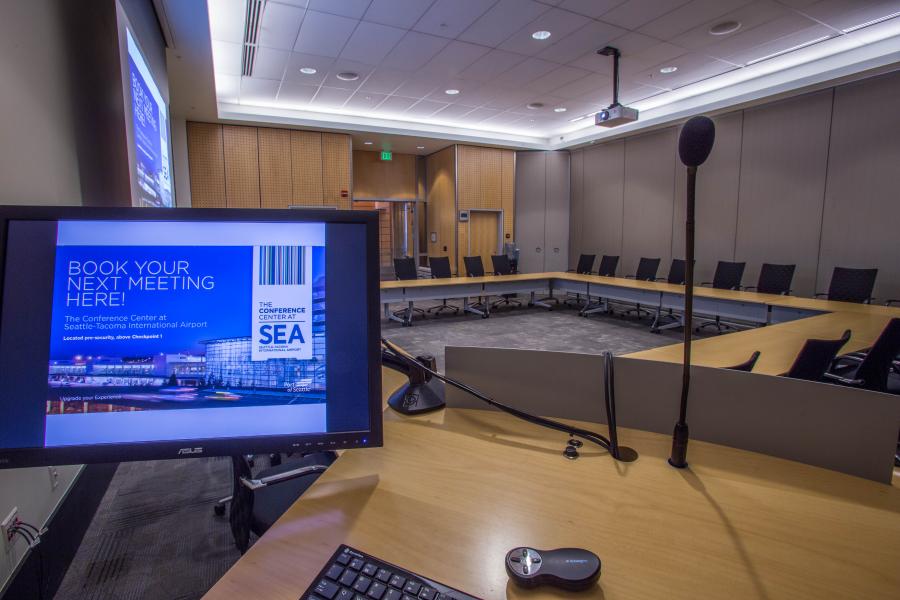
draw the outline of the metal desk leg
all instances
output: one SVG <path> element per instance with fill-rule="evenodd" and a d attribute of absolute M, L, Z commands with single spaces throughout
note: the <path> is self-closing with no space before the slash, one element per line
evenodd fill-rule
<path fill-rule="evenodd" d="M 552 310 L 553 306 L 547 303 L 547 300 L 552 300 L 558 303 L 557 299 L 551 296 L 547 298 L 541 299 L 536 299 L 534 290 L 530 293 L 530 297 L 529 306 L 536 306 Z"/>
<path fill-rule="evenodd" d="M 609 299 L 600 299 L 601 301 L 595 304 L 591 304 L 589 303 L 581 310 L 580 315 L 583 316 L 587 316 L 591 314 L 600 313 L 606 314 L 610 313 L 609 303 Z"/>
<path fill-rule="evenodd" d="M 469 302 L 469 298 L 467 296 L 464 300 L 463 312 L 470 312 L 477 315 L 481 316 L 483 318 L 489 318 L 489 304 L 483 304 L 485 309 L 484 311 L 477 309 Z"/>

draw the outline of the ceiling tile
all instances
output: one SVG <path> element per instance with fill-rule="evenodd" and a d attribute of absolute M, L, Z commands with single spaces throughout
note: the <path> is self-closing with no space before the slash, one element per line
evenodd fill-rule
<path fill-rule="evenodd" d="M 549 6 L 530 0 L 501 0 L 462 33 L 458 39 L 491 47 L 495 47 L 524 26 L 540 15 L 550 10 Z"/>
<path fill-rule="evenodd" d="M 240 76 L 219 74 L 215 74 L 216 96 L 217 100 L 221 102 L 238 103 L 240 94 Z"/>
<path fill-rule="evenodd" d="M 310 104 L 315 107 L 340 108 L 352 94 L 352 90 L 328 87 L 322 86 Z"/>
<path fill-rule="evenodd" d="M 557 89 L 554 93 L 559 96 L 566 99 L 576 99 L 581 98 L 587 94 L 594 94 L 598 95 L 602 91 L 604 92 L 612 90 L 612 81 L 611 77 L 600 74 L 593 73 L 588 76 Z"/>
<path fill-rule="evenodd" d="M 373 66 L 358 62 L 339 58 L 333 64 L 323 84 L 329 87 L 345 89 L 356 90 L 375 69 Z M 343 72 L 353 72 L 359 75 L 358 79 L 350 81 L 345 81 L 337 78 L 337 75 Z"/>
<path fill-rule="evenodd" d="M 268 3 L 276 2 L 280 4 L 285 4 L 295 6 L 301 8 L 307 8 L 310 0 L 268 0 Z"/>
<path fill-rule="evenodd" d="M 723 39 L 716 43 L 704 46 L 703 53 L 724 60 L 740 64 L 747 60 L 769 54 L 775 50 L 757 52 L 755 49 L 764 44 L 778 40 L 786 36 L 800 32 L 811 27 L 819 27 L 818 33 L 805 39 L 810 40 L 820 36 L 831 34 L 831 30 L 795 13 L 789 13 L 784 16 L 745 31 L 740 31 Z M 782 47 L 782 49 L 795 45 L 800 41 Z"/>
<path fill-rule="evenodd" d="M 624 29 L 598 21 L 591 21 L 571 34 L 557 41 L 537 55 L 540 58 L 564 64 L 574 60 L 588 52 L 594 51 L 607 45 L 614 39 L 628 33 Z"/>
<path fill-rule="evenodd" d="M 601 20 L 628 29 L 633 30 L 686 4 L 690 0 L 630 0 L 601 15 Z"/>
<path fill-rule="evenodd" d="M 655 65 L 631 76 L 631 80 L 637 83 L 650 85 L 656 87 L 671 89 L 676 89 L 708 78 L 738 68 L 733 64 L 715 59 L 699 53 L 689 53 L 669 61 Z M 661 67 L 676 67 L 677 71 L 666 74 L 660 72 Z"/>
<path fill-rule="evenodd" d="M 482 123 L 489 126 L 504 125 L 509 125 L 523 118 L 522 115 L 506 112 L 501 112 L 484 120 Z"/>
<path fill-rule="evenodd" d="M 453 40 L 430 61 L 426 65 L 422 70 L 435 77 L 454 77 L 491 50 L 487 47 Z"/>
<path fill-rule="evenodd" d="M 509 69 L 525 60 L 525 56 L 505 51 L 495 49 L 490 51 L 461 72 L 460 77 L 484 82 L 492 80 Z"/>
<path fill-rule="evenodd" d="M 505 88 L 498 91 L 492 99 L 485 103 L 485 107 L 504 110 L 523 107 L 528 103 L 533 101 L 534 95 L 532 92 L 519 88 Z"/>
<path fill-rule="evenodd" d="M 371 0 L 309 0 L 309 8 L 313 10 L 334 14 L 355 19 L 361 19 L 369 6 Z"/>
<path fill-rule="evenodd" d="M 559 6 L 564 9 L 572 11 L 588 17 L 595 18 L 624 3 L 627 0 L 564 0 Z"/>
<path fill-rule="evenodd" d="M 268 2 L 265 6 L 261 21 L 258 42 L 259 46 L 274 48 L 284 50 L 291 50 L 294 46 L 305 11 L 304 9 L 272 2 Z"/>
<path fill-rule="evenodd" d="M 521 28 L 500 45 L 501 49 L 527 55 L 535 55 L 545 50 L 555 42 L 564 38 L 571 33 L 581 28 L 589 22 L 589 18 L 567 11 L 554 8 L 544 13 Z M 545 30 L 551 32 L 551 37 L 544 40 L 536 40 L 531 36 L 537 30 Z"/>
<path fill-rule="evenodd" d="M 450 104 L 433 116 L 434 119 L 444 121 L 457 119 L 471 112 L 475 107 L 462 104 Z"/>
<path fill-rule="evenodd" d="M 711 19 L 669 40 L 673 44 L 689 49 L 696 50 L 709 46 L 738 35 L 757 26 L 781 17 L 796 14 L 783 6 L 769 0 L 759 0 L 723 15 Z M 709 34 L 709 29 L 717 23 L 731 20 L 740 22 L 743 26 L 737 32 L 724 36 L 716 36 Z"/>
<path fill-rule="evenodd" d="M 379 112 L 395 115 L 402 113 L 417 101 L 416 99 L 398 96 L 389 96 L 379 107 Z"/>
<path fill-rule="evenodd" d="M 253 65 L 252 76 L 261 78 L 281 80 L 283 78 L 288 57 L 291 52 L 270 48 L 258 48 Z"/>
<path fill-rule="evenodd" d="M 226 75 L 240 76 L 242 71 L 242 45 L 238 43 L 233 43 L 214 40 L 211 42 L 214 68 L 216 73 L 220 73 Z"/>
<path fill-rule="evenodd" d="M 439 87 L 440 82 L 437 78 L 431 77 L 424 73 L 414 75 L 407 80 L 394 92 L 394 94 L 416 99 L 425 97 Z"/>
<path fill-rule="evenodd" d="M 363 17 L 364 20 L 408 29 L 414 25 L 429 7 L 429 3 L 422 0 L 373 0 Z"/>
<path fill-rule="evenodd" d="M 537 78 L 528 84 L 529 89 L 540 94 L 548 93 L 584 77 L 591 75 L 591 71 L 565 66 L 558 66 L 549 72 Z"/>
<path fill-rule="evenodd" d="M 497 83 L 509 86 L 523 86 L 549 72 L 558 66 L 554 63 L 535 58 L 530 58 L 508 70 L 496 78 Z"/>
<path fill-rule="evenodd" d="M 241 77 L 240 100 L 240 104 L 257 104 L 261 103 L 272 104 L 276 101 L 276 96 L 280 85 L 280 81 L 253 77 Z"/>
<path fill-rule="evenodd" d="M 303 53 L 293 52 L 289 55 L 287 62 L 284 79 L 287 81 L 295 81 L 304 85 L 319 85 L 324 81 L 336 59 L 333 58 L 307 54 Z M 314 74 L 308 75 L 300 72 L 300 69 L 306 67 L 313 68 L 318 71 Z"/>
<path fill-rule="evenodd" d="M 404 82 L 411 77 L 410 73 L 404 72 L 382 67 L 378 67 L 365 81 L 360 88 L 360 90 L 370 92 L 386 94 L 391 94 L 395 90 Z"/>
<path fill-rule="evenodd" d="M 756 44 L 745 50 L 736 52 L 726 57 L 729 62 L 740 64 L 745 64 L 749 62 L 772 57 L 773 55 L 808 44 L 817 43 L 827 38 L 837 35 L 832 29 L 823 25 L 815 25 L 765 43 Z"/>
<path fill-rule="evenodd" d="M 208 0 L 208 6 L 210 26 L 210 35 L 212 40 L 235 43 L 243 43 L 245 10 L 245 0 Z"/>
<path fill-rule="evenodd" d="M 496 0 L 436 0 L 419 20 L 413 28 L 418 31 L 449 38 L 456 38 L 492 6 Z"/>
<path fill-rule="evenodd" d="M 841 30 L 854 27 L 895 13 L 900 12 L 900 3 L 896 0 L 854 0 L 850 2 L 843 0 L 823 0 L 801 9 L 803 13 L 836 29 Z"/>
<path fill-rule="evenodd" d="M 482 107 L 478 107 L 466 116 L 466 122 L 477 123 L 483 120 L 499 113 L 499 110 Z"/>
<path fill-rule="evenodd" d="M 356 27 L 358 21 L 345 17 L 309 10 L 304 20 L 294 49 L 298 52 L 335 57 L 339 55 L 345 44 Z"/>
<path fill-rule="evenodd" d="M 361 21 L 340 54 L 342 58 L 374 64 L 379 64 L 401 39 L 406 32 L 398 28 Z"/>
<path fill-rule="evenodd" d="M 447 103 L 428 100 L 422 100 L 415 104 L 408 109 L 405 114 L 408 115 L 423 117 L 427 117 L 441 109 L 447 106 Z"/>
<path fill-rule="evenodd" d="M 448 39 L 409 30 L 383 61 L 380 65 L 402 70 L 413 71 L 417 70 L 430 60 L 449 43 Z"/>
<path fill-rule="evenodd" d="M 387 96 L 383 94 L 368 93 L 360 91 L 358 91 L 350 98 L 344 106 L 344 109 L 348 110 L 371 111 L 377 107 Z"/>
<path fill-rule="evenodd" d="M 301 84 L 296 82 L 285 81 L 281 87 L 278 96 L 278 101 L 288 106 L 294 106 L 307 105 L 318 90 L 318 86 Z"/>
<path fill-rule="evenodd" d="M 638 29 L 640 33 L 668 41 L 674 37 L 724 15 L 750 3 L 753 0 L 694 0 L 661 17 L 657 18 L 642 26 Z"/>
<path fill-rule="evenodd" d="M 442 81 L 440 86 L 431 92 L 427 97 L 432 100 L 444 102 L 466 102 L 470 104 L 477 105 L 481 102 L 472 103 L 471 97 L 476 97 L 476 92 L 485 86 L 480 82 L 472 80 L 449 79 Z M 444 92 L 448 89 L 456 89 L 461 93 L 454 95 L 449 95 Z"/>

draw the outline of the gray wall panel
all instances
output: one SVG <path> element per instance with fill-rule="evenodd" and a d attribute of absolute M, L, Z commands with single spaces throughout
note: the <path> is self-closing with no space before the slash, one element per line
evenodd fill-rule
<path fill-rule="evenodd" d="M 695 280 L 699 282 L 712 280 L 716 264 L 720 260 L 730 261 L 734 259 L 741 157 L 741 138 L 743 114 L 739 112 L 715 117 L 716 135 L 714 148 L 708 160 L 698 169 L 696 196 L 696 242 L 695 251 L 696 263 Z M 672 257 L 684 258 L 686 183 L 686 168 L 676 159 L 674 194 L 675 198 L 672 242 Z M 660 272 L 662 277 L 667 272 L 668 265 L 661 265 Z M 747 279 L 745 283 L 752 285 Z"/>
<path fill-rule="evenodd" d="M 568 268 L 570 195 L 570 155 L 568 151 L 547 152 L 546 161 L 546 201 L 547 219 L 545 233 L 545 271 L 564 271 Z"/>
<path fill-rule="evenodd" d="M 622 247 L 622 227 L 624 168 L 624 141 L 621 140 L 584 150 L 583 161 L 583 211 L 584 223 L 582 227 L 581 240 L 582 246 L 577 252 L 597 255 L 596 268 L 599 263 L 599 257 L 604 254 L 621 255 Z"/>
<path fill-rule="evenodd" d="M 544 152 L 516 152 L 515 212 L 515 240 L 520 250 L 519 271 L 524 273 L 544 271 L 544 248 L 546 213 L 545 191 L 546 181 L 546 157 Z"/>
<path fill-rule="evenodd" d="M 821 245 L 817 290 L 826 292 L 834 266 L 880 268 L 873 296 L 879 299 L 900 298 L 900 217 L 898 211 L 900 192 L 900 99 L 900 77 L 893 75 L 837 88 L 835 94 Z"/>
<path fill-rule="evenodd" d="M 664 266 L 671 261 L 672 240 L 673 202 L 677 131 L 675 127 L 627 139 L 625 143 L 624 198 L 622 256 L 617 275 L 622 276 L 635 273 L 640 257 L 661 258 Z"/>
<path fill-rule="evenodd" d="M 832 89 L 745 111 L 736 251 L 736 259 L 746 261 L 745 283 L 756 280 L 762 262 L 797 264 L 793 285 L 795 294 L 808 296 L 814 293 L 818 259 L 832 103 Z"/>
<path fill-rule="evenodd" d="M 583 172 L 583 164 L 584 150 L 578 150 L 571 153 L 570 190 L 571 198 L 570 202 L 569 221 L 570 226 L 569 233 L 569 263 L 568 268 L 574 269 L 577 265 L 579 254 L 579 250 L 582 246 L 582 230 L 584 222 L 584 204 L 583 187 L 584 183 Z"/>

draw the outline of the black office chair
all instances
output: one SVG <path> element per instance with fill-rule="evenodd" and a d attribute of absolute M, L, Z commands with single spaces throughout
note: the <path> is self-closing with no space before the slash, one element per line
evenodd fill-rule
<path fill-rule="evenodd" d="M 483 262 L 481 256 L 465 256 L 464 263 L 467 277 L 485 277 L 485 272 Z M 478 297 L 478 302 L 468 305 L 470 311 L 480 315 L 485 319 L 489 314 L 490 303 L 488 302 L 489 298 Z"/>
<path fill-rule="evenodd" d="M 395 275 L 398 280 L 414 280 L 418 279 L 418 270 L 414 259 L 410 257 L 393 258 Z M 412 301 L 408 301 L 408 308 L 393 311 L 393 316 L 405 326 L 410 325 L 413 318 L 417 313 L 424 317 L 425 311 L 419 308 L 415 308 Z"/>
<path fill-rule="evenodd" d="M 760 351 L 754 351 L 750 358 L 746 361 L 737 365 L 729 366 L 724 368 L 728 370 L 732 370 L 748 372 L 752 371 L 761 354 Z"/>
<path fill-rule="evenodd" d="M 429 257 L 428 260 L 431 271 L 432 279 L 447 279 L 452 278 L 452 275 L 449 257 L 443 256 L 437 257 Z M 435 314 L 440 314 L 445 311 L 450 312 L 457 315 L 459 311 L 459 306 L 450 305 L 445 297 L 440 305 L 434 306 L 427 309 L 427 313 L 435 312 Z"/>
<path fill-rule="evenodd" d="M 640 281 L 656 281 L 658 270 L 661 260 L 660 258 L 651 258 L 641 257 L 635 275 L 627 275 L 626 278 L 634 279 Z M 642 314 L 653 315 L 654 313 L 643 308 L 642 309 L 640 304 L 635 304 L 634 307 L 627 310 L 622 313 L 623 316 L 628 315 L 633 313 L 640 318 Z"/>
<path fill-rule="evenodd" d="M 615 277 L 620 256 L 603 255 L 601 259 L 597 274 L 600 276 Z"/>
<path fill-rule="evenodd" d="M 869 351 L 860 356 L 852 354 L 838 358 L 830 372 L 824 375 L 828 380 L 855 387 L 879 392 L 900 393 L 900 389 L 889 385 L 890 376 L 894 362 L 900 351 L 900 318 L 893 318 L 888 323 Z"/>
<path fill-rule="evenodd" d="M 713 288 L 727 290 L 741 290 L 741 283 L 746 264 L 745 262 L 737 262 L 719 261 L 712 282 L 702 282 L 701 285 L 712 285 Z M 694 330 L 698 332 L 705 327 L 715 327 L 720 334 L 724 328 L 729 329 L 737 329 L 731 324 L 723 323 L 720 316 L 717 315 L 714 319 L 705 321 L 699 324 Z"/>
<path fill-rule="evenodd" d="M 828 291 L 827 293 L 816 293 L 815 297 L 826 296 L 828 300 L 870 304 L 873 299 L 872 293 L 877 275 L 879 269 L 860 269 L 840 267 L 834 267 Z"/>
<path fill-rule="evenodd" d="M 749 291 L 759 292 L 762 294 L 776 294 L 780 296 L 791 296 L 791 283 L 794 279 L 794 272 L 798 265 L 774 265 L 770 263 L 763 263 L 762 267 L 759 271 L 759 278 L 755 285 L 749 285 L 743 289 Z"/>
<path fill-rule="evenodd" d="M 511 275 L 513 272 L 509 257 L 505 254 L 493 255 L 491 257 L 494 275 Z M 515 294 L 504 294 L 498 300 L 491 304 L 492 309 L 499 306 L 510 305 L 514 304 L 521 307 L 521 302 L 515 298 Z"/>
<path fill-rule="evenodd" d="M 615 277 L 620 256 L 604 255 L 601 258 L 598 270 L 597 275 L 608 277 Z M 611 312 L 608 301 L 604 301 L 603 298 L 598 297 L 595 303 L 589 296 L 585 305 L 580 312 L 580 316 L 587 316 L 598 312 L 607 313 Z"/>
<path fill-rule="evenodd" d="M 664 281 L 671 284 L 678 285 L 685 285 L 686 281 L 686 261 L 683 259 L 673 259 L 667 277 L 663 278 L 658 278 L 657 281 Z"/>
<path fill-rule="evenodd" d="M 803 346 L 785 377 L 820 382 L 827 380 L 825 376 L 840 350 L 849 340 L 852 332 L 848 329 L 843 333 L 842 337 L 836 340 L 808 339 Z"/>
<path fill-rule="evenodd" d="M 250 532 L 261 537 L 338 457 L 333 451 L 322 451 L 299 456 L 295 459 L 288 458 L 279 465 L 263 469 L 251 475 L 250 466 L 243 457 L 232 459 L 239 461 L 235 465 L 235 475 L 241 474 L 246 478 L 261 481 L 282 476 L 286 479 L 272 482 L 252 490 L 239 481 L 235 482 L 229 515 L 229 520 L 236 548 L 243 554 L 249 546 Z M 301 471 L 299 476 L 291 475 L 296 469 Z M 221 514 L 217 504 L 216 513 Z"/>
<path fill-rule="evenodd" d="M 574 272 L 578 274 L 585 274 L 590 275 L 593 270 L 593 266 L 596 258 L 596 254 L 580 254 L 576 268 L 573 270 L 571 269 L 566 272 Z M 564 303 L 569 306 L 581 307 L 582 303 L 580 293 L 570 294 L 567 295 L 570 296 Z M 574 300 L 571 298 L 574 294 Z"/>

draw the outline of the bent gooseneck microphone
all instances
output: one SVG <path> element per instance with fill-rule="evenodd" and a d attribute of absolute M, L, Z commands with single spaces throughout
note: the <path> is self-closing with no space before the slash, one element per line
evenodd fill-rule
<path fill-rule="evenodd" d="M 696 116 L 687 121 L 683 127 L 679 139 L 678 149 L 681 162 L 687 167 L 687 185 L 685 234 L 685 266 L 684 339 L 683 376 L 679 419 L 674 428 L 672 449 L 668 463 L 674 467 L 679 468 L 687 467 L 686 455 L 689 436 L 686 414 L 690 383 L 690 371 L 692 319 L 695 233 L 695 193 L 697 168 L 707 160 L 714 144 L 715 136 L 715 125 L 707 116 Z"/>

